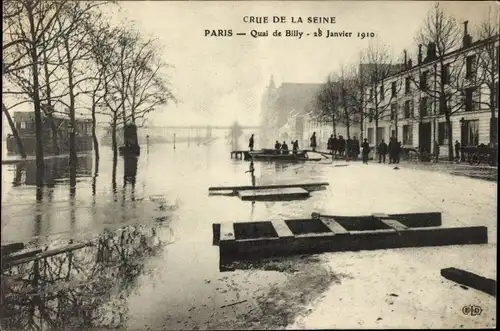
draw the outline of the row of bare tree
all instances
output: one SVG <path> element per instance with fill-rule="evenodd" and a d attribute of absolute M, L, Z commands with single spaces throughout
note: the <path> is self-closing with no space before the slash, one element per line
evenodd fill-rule
<path fill-rule="evenodd" d="M 331 123 L 335 135 L 337 123 L 346 126 L 348 138 L 353 124 L 359 124 L 363 136 L 363 123 L 366 118 L 375 123 L 375 132 L 378 132 L 379 122 L 383 120 L 392 120 L 397 132 L 397 124 L 400 107 L 404 109 L 404 118 L 420 122 L 425 118 L 445 117 L 447 137 L 450 160 L 453 156 L 452 124 L 451 116 L 462 110 L 490 109 L 491 113 L 490 142 L 495 144 L 497 137 L 498 85 L 499 55 L 498 45 L 499 37 L 499 9 L 490 10 L 487 18 L 476 26 L 474 42 L 468 31 L 466 21 L 463 29 L 455 18 L 437 4 L 428 14 L 416 39 L 419 44 L 419 53 L 417 62 L 413 67 L 405 49 L 403 59 L 394 60 L 388 48 L 381 44 L 372 44 L 362 51 L 357 62 L 349 66 L 342 66 L 338 72 L 330 74 L 316 98 L 316 116 L 324 123 Z M 420 104 L 418 112 L 413 110 L 415 99 Z M 426 57 L 422 53 L 422 44 L 427 52 Z M 489 97 L 481 98 L 480 93 L 485 93 Z"/>
<path fill-rule="evenodd" d="M 25 103 L 32 104 L 34 113 L 36 142 L 37 188 L 43 187 L 44 152 L 43 125 L 45 121 L 50 125 L 53 149 L 57 155 L 60 149 L 58 145 L 60 131 L 53 119 L 60 112 L 55 109 L 66 109 L 69 115 L 69 130 L 70 168 L 76 173 L 77 159 L 76 154 L 75 123 L 77 114 L 92 117 L 92 131 L 97 167 L 99 158 L 98 140 L 96 134 L 97 118 L 107 118 L 109 123 L 115 160 L 117 155 L 117 133 L 119 128 L 127 123 L 135 123 L 143 119 L 149 113 L 175 99 L 171 91 L 165 70 L 167 66 L 161 59 L 162 50 L 154 39 L 145 38 L 127 22 L 111 25 L 111 15 L 118 4 L 111 1 L 85 1 L 5 0 L 3 4 L 3 41 L 2 74 L 4 81 L 2 109 L 17 140 L 22 156 L 27 157 L 8 110 Z"/>

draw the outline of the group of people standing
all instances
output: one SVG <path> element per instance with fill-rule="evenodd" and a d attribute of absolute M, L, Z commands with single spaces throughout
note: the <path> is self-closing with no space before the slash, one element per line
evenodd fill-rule
<path fill-rule="evenodd" d="M 352 158 L 357 159 L 360 152 L 360 144 L 359 140 L 355 137 L 352 139 L 348 138 L 346 141 L 341 134 L 337 138 L 332 134 L 328 140 L 327 144 L 327 148 L 332 155 L 336 156 L 338 152 L 338 156 L 347 156 L 348 158 Z"/>
<path fill-rule="evenodd" d="M 399 163 L 400 159 L 401 149 L 401 142 L 397 141 L 397 139 L 393 137 L 392 136 L 388 145 L 385 143 L 383 139 L 382 139 L 380 143 L 377 147 L 377 153 L 379 157 L 379 162 L 377 163 L 385 163 L 386 161 L 386 155 L 389 154 L 389 164 L 395 163 Z"/>

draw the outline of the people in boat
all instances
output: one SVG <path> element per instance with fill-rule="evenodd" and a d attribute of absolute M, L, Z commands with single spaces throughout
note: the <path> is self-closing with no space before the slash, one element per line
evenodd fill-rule
<path fill-rule="evenodd" d="M 370 151 L 370 147 L 368 143 L 367 138 L 365 138 L 363 143 L 362 146 L 362 159 L 364 164 L 368 164 L 368 156 Z"/>
<path fill-rule="evenodd" d="M 310 139 L 310 146 L 313 152 L 314 152 L 317 146 L 316 136 L 316 132 L 313 132 L 313 133 Z"/>
<path fill-rule="evenodd" d="M 298 140 L 294 140 L 296 141 L 292 141 L 293 150 L 293 154 L 297 154 L 298 152 Z"/>
<path fill-rule="evenodd" d="M 254 147 L 254 134 L 252 134 L 249 140 L 249 147 L 250 151 L 253 151 Z"/>
<path fill-rule="evenodd" d="M 334 138 L 333 133 L 329 138 L 327 144 L 327 149 L 330 154 L 333 154 L 333 136 Z"/>
<path fill-rule="evenodd" d="M 276 140 L 275 146 L 275 150 L 279 152 L 281 147 L 281 144 L 277 141 Z"/>
<path fill-rule="evenodd" d="M 282 153 L 283 154 L 289 154 L 289 151 L 288 146 L 284 140 L 283 143 L 281 147 Z"/>

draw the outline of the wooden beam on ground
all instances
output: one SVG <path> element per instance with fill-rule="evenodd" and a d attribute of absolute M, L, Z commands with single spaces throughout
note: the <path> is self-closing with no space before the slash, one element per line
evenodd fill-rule
<path fill-rule="evenodd" d="M 349 234 L 349 231 L 333 219 L 320 218 L 320 221 L 330 229 L 330 230 L 336 234 Z"/>
<path fill-rule="evenodd" d="M 234 241 L 235 239 L 235 237 L 234 224 L 231 222 L 220 223 L 220 241 Z"/>
<path fill-rule="evenodd" d="M 209 191 L 226 191 L 230 190 L 233 191 L 254 190 L 273 189 L 294 188 L 298 187 L 306 189 L 311 188 L 323 186 L 327 186 L 330 184 L 326 182 L 319 182 L 315 183 L 291 184 L 277 184 L 273 185 L 245 186 L 237 186 L 209 187 Z"/>
<path fill-rule="evenodd" d="M 280 238 L 294 237 L 294 235 L 284 220 L 271 220 L 272 224 L 276 232 Z"/>
<path fill-rule="evenodd" d="M 0 246 L 1 257 L 2 256 L 7 255 L 21 250 L 25 247 L 23 243 L 17 242 L 19 243 L 13 243 Z"/>
<path fill-rule="evenodd" d="M 309 191 L 301 188 L 286 188 L 284 189 L 268 189 L 264 190 L 244 191 L 238 191 L 238 195 L 241 200 L 248 201 L 286 201 L 293 200 L 302 199 L 306 198 L 310 196 Z"/>
<path fill-rule="evenodd" d="M 486 293 L 492 296 L 496 297 L 496 281 L 492 279 L 489 279 L 467 271 L 451 267 L 450 268 L 441 269 L 441 275 L 447 279 L 455 282 L 475 289 Z"/>
<path fill-rule="evenodd" d="M 401 223 L 397 220 L 391 218 L 389 215 L 385 214 L 374 214 L 373 216 L 389 227 L 397 231 L 403 231 L 408 229 L 408 227 Z"/>

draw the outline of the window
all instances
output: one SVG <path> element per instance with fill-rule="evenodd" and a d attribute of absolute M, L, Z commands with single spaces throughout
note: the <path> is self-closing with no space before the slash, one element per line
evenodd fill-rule
<path fill-rule="evenodd" d="M 397 95 L 397 82 L 392 82 L 391 87 L 391 95 L 392 97 L 396 97 Z"/>
<path fill-rule="evenodd" d="M 423 90 L 427 89 L 427 87 L 428 81 L 427 83 L 429 71 L 426 71 L 422 73 L 420 79 L 420 88 Z"/>
<path fill-rule="evenodd" d="M 448 127 L 446 123 L 447 122 L 439 122 L 438 125 L 438 141 L 439 145 L 447 145 L 448 143 Z"/>
<path fill-rule="evenodd" d="M 411 100 L 407 100 L 406 102 L 405 100 L 404 111 L 404 118 L 408 118 L 412 117 L 411 104 Z"/>
<path fill-rule="evenodd" d="M 369 101 L 372 101 L 373 99 L 373 88 L 371 88 L 369 92 Z"/>
<path fill-rule="evenodd" d="M 405 94 L 410 94 L 411 90 L 411 84 L 410 86 L 411 82 L 410 77 L 406 77 L 405 80 Z"/>
<path fill-rule="evenodd" d="M 23 120 L 20 124 L 21 129 L 26 129 L 26 122 L 24 121 Z"/>
<path fill-rule="evenodd" d="M 450 82 L 450 64 L 446 64 L 442 66 L 441 77 L 442 75 L 442 80 L 443 84 L 449 84 Z"/>
<path fill-rule="evenodd" d="M 467 111 L 471 111 L 478 110 L 479 102 L 479 96 L 480 98 L 479 92 L 480 92 L 478 88 L 474 87 L 470 87 L 465 89 L 465 110 Z"/>
<path fill-rule="evenodd" d="M 475 76 L 476 72 L 476 55 L 471 55 L 466 58 L 466 78 L 469 79 Z"/>
<path fill-rule="evenodd" d="M 374 144 L 373 137 L 374 133 L 374 129 L 372 128 L 368 128 L 368 143 L 370 144 Z"/>
<path fill-rule="evenodd" d="M 373 108 L 369 108 L 368 111 L 368 116 L 369 122 L 372 122 L 373 120 L 374 115 L 373 112 Z"/>
<path fill-rule="evenodd" d="M 397 117 L 398 116 L 397 111 L 397 104 L 393 103 L 394 104 L 391 104 L 390 116 L 391 120 L 395 120 Z"/>
<path fill-rule="evenodd" d="M 384 84 L 383 86 L 383 83 L 380 87 L 380 100 L 384 100 L 385 96 Z"/>
<path fill-rule="evenodd" d="M 403 145 L 412 145 L 413 143 L 413 129 L 412 125 L 403 125 Z"/>
<path fill-rule="evenodd" d="M 479 120 L 467 120 L 464 122 L 465 130 L 464 128 L 465 133 L 464 140 L 464 146 L 477 146 L 479 143 Z"/>
<path fill-rule="evenodd" d="M 376 138 L 376 142 L 379 143 L 383 138 L 384 140 L 385 134 L 385 128 L 383 127 L 379 127 L 378 129 L 377 127 L 377 131 L 376 133 L 377 137 Z"/>
<path fill-rule="evenodd" d="M 420 101 L 420 118 L 428 116 L 428 97 L 422 97 Z"/>

